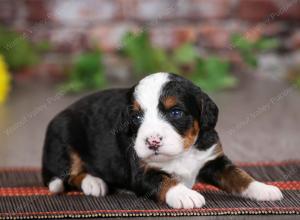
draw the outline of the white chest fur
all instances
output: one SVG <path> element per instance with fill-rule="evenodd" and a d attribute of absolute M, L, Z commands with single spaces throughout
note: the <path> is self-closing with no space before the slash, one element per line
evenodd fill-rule
<path fill-rule="evenodd" d="M 149 163 L 150 166 L 157 167 L 170 174 L 172 174 L 179 178 L 186 186 L 190 188 L 194 185 L 195 181 L 200 169 L 205 165 L 205 163 L 216 158 L 217 156 L 215 153 L 215 147 L 218 145 L 216 144 L 204 151 L 202 151 L 198 150 L 192 147 L 190 150 L 184 153 L 179 157 L 171 161 L 163 162 L 157 162 Z"/>

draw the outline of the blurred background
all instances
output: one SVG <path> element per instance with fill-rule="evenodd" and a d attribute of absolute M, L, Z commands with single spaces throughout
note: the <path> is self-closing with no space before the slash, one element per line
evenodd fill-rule
<path fill-rule="evenodd" d="M 46 126 L 50 119 L 71 103 L 83 96 L 94 91 L 112 87 L 123 87 L 130 86 L 149 73 L 167 71 L 178 73 L 190 79 L 210 95 L 218 105 L 220 110 L 218 126 L 217 127 L 226 153 L 235 161 L 265 161 L 295 159 L 300 159 L 300 28 L 300 0 L 132 0 L 52 0 L 0 0 L 0 166 L 40 166 L 42 148 Z"/>

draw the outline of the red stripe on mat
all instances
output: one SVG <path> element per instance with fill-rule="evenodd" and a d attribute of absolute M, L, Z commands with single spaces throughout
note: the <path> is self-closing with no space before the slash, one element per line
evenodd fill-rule
<path fill-rule="evenodd" d="M 236 162 L 237 165 L 241 167 L 245 167 L 262 166 L 281 166 L 293 164 L 299 164 L 300 162 L 300 160 L 288 160 L 286 161 L 282 161 L 278 162 L 274 161 L 266 162 Z M 41 168 L 37 167 L 1 167 L 0 170 L 0 172 L 40 172 L 41 170 Z"/>
<path fill-rule="evenodd" d="M 3 187 L 5 188 L 0 188 L 0 196 L 38 196 L 51 195 L 51 194 L 46 187 Z M 275 182 L 265 182 L 268 184 L 273 185 L 278 187 L 282 190 L 300 190 L 300 181 L 287 181 L 285 182 L 279 181 Z M 213 186 L 199 183 L 193 187 L 195 190 L 202 191 L 219 191 L 219 189 Z M 71 196 L 82 195 L 82 193 L 78 191 L 67 192 L 66 194 Z"/>
<path fill-rule="evenodd" d="M 285 211 L 298 212 L 300 211 L 300 207 L 279 207 L 273 206 L 275 207 L 250 208 L 243 208 L 245 207 L 237 208 L 205 208 L 183 209 L 162 209 L 140 210 L 86 210 L 80 211 L 76 210 L 68 211 L 69 210 L 62 211 L 40 212 L 31 212 L 9 213 L 1 213 L 0 216 L 3 215 L 1 216 L 10 215 L 8 216 L 19 215 L 23 216 L 32 215 L 69 215 L 67 214 L 74 215 L 79 214 L 113 213 L 163 213 L 161 212 L 168 213 L 179 213 L 183 212 L 186 213 L 191 212 L 193 213 L 198 212 L 202 213 L 211 212 L 231 212 L 256 211 L 260 212 L 269 211 L 276 212 L 276 211 L 280 212 Z"/>

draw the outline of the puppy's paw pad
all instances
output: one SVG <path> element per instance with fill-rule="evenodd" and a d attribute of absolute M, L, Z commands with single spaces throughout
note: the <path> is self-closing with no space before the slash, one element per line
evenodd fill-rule
<path fill-rule="evenodd" d="M 49 187 L 49 191 L 52 193 L 56 194 L 61 193 L 64 191 L 64 185 L 62 180 L 58 178 L 56 178 L 50 182 L 48 186 Z"/>
<path fill-rule="evenodd" d="M 107 193 L 107 186 L 105 182 L 100 178 L 92 176 L 88 174 L 82 181 L 81 186 L 82 190 L 85 195 L 90 195 L 98 197 L 101 196 L 105 196 Z"/>
<path fill-rule="evenodd" d="M 205 200 L 203 196 L 199 193 L 196 191 L 192 190 L 181 184 L 179 184 L 175 186 L 169 189 L 169 190 L 166 194 L 166 202 L 170 207 L 179 209 L 181 208 L 188 209 L 195 208 L 199 208 L 205 205 Z"/>
<path fill-rule="evenodd" d="M 283 197 L 282 193 L 279 188 L 275 186 L 269 185 L 256 181 L 252 182 L 248 187 L 242 194 L 245 197 L 260 201 L 272 201 L 281 200 Z"/>

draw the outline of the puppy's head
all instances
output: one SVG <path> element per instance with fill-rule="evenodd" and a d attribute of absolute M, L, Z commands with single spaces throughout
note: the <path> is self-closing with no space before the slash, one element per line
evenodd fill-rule
<path fill-rule="evenodd" d="M 133 128 L 135 135 L 134 148 L 138 156 L 146 162 L 155 162 L 171 160 L 175 158 L 192 147 L 196 142 L 201 133 L 214 128 L 216 124 L 218 113 L 217 107 L 209 97 L 189 81 L 177 75 L 166 73 L 157 73 L 148 76 L 140 81 L 135 87 L 133 92 L 130 113 Z"/>

